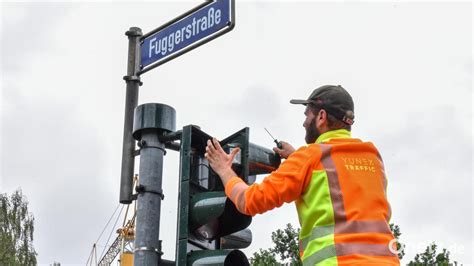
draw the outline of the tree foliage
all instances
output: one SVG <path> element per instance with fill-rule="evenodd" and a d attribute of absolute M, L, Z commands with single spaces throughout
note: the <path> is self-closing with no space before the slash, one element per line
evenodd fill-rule
<path fill-rule="evenodd" d="M 402 249 L 403 245 L 399 240 L 399 239 L 402 233 L 401 234 L 400 228 L 399 226 L 392 223 L 389 224 L 392 233 L 397 241 L 396 243 L 397 247 L 398 252 L 399 250 L 398 256 L 400 260 L 402 259 L 405 254 L 405 252 L 403 248 Z"/>
<path fill-rule="evenodd" d="M 291 224 L 287 224 L 286 228 L 282 229 L 272 232 L 272 237 L 273 247 L 265 250 L 260 249 L 259 252 L 254 253 L 250 260 L 252 265 L 279 265 L 283 264 L 296 265 L 302 265 L 299 255 L 298 237 L 300 229 L 295 229 Z M 277 261 L 276 257 L 279 257 L 281 261 Z"/>
<path fill-rule="evenodd" d="M 250 258 L 251 265 L 262 265 L 260 266 L 267 265 L 277 265 L 279 264 L 276 259 L 273 253 L 268 249 L 264 250 L 260 248 L 259 251 L 260 252 L 256 252 L 252 255 L 254 256 Z"/>
<path fill-rule="evenodd" d="M 423 253 L 416 254 L 414 260 L 410 261 L 411 262 L 407 265 L 414 266 L 436 265 L 438 266 L 453 265 L 453 264 L 450 260 L 450 252 L 446 250 L 448 249 L 443 249 L 441 253 L 437 253 L 437 246 L 434 242 L 428 245 Z M 456 261 L 454 261 L 454 265 L 458 265 Z"/>
<path fill-rule="evenodd" d="M 36 256 L 37 254 L 33 246 L 34 221 L 34 217 L 28 210 L 28 202 L 19 188 L 9 198 L 7 194 L 0 194 L 0 265 L 10 265 L 14 266 L 19 265 L 37 265 Z"/>
<path fill-rule="evenodd" d="M 292 227 L 292 225 L 288 223 L 283 230 L 279 229 L 275 232 L 272 233 L 272 240 L 274 244 L 272 250 L 274 253 L 279 255 L 281 260 L 289 262 L 292 265 L 301 265 L 299 254 L 299 233 L 300 229 L 296 229 Z"/>

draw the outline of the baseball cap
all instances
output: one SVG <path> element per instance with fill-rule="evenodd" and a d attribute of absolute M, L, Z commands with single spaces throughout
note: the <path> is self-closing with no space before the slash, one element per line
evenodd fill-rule
<path fill-rule="evenodd" d="M 348 125 L 352 125 L 354 122 L 354 104 L 351 96 L 342 86 L 338 85 L 324 85 L 314 90 L 308 98 L 307 100 L 300 100 L 294 99 L 290 100 L 290 103 L 295 104 L 312 105 L 318 108 L 323 109 L 334 117 Z"/>

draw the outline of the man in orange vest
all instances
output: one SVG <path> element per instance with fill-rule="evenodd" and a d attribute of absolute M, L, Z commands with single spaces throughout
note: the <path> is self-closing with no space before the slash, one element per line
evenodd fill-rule
<path fill-rule="evenodd" d="M 351 95 L 341 86 L 325 85 L 314 90 L 307 100 L 290 100 L 292 104 L 306 105 L 304 126 L 306 133 L 305 140 L 308 145 L 295 150 L 290 144 L 281 141 L 282 149 L 273 148 L 281 157 L 286 159 L 277 170 L 273 172 L 260 183 L 249 186 L 239 178 L 231 168 L 232 160 L 239 149 L 234 149 L 229 155 L 223 150 L 216 139 L 208 141 L 205 155 L 214 171 L 219 175 L 225 187 L 225 193 L 234 203 L 240 212 L 253 216 L 281 206 L 285 202 L 295 202 L 301 227 L 300 236 L 300 254 L 303 265 L 399 265 L 399 258 L 393 251 L 395 246 L 394 237 L 388 224 L 391 214 L 391 210 L 386 195 L 387 182 L 381 156 L 373 144 L 351 137 L 351 126 L 354 121 L 354 105 Z"/>

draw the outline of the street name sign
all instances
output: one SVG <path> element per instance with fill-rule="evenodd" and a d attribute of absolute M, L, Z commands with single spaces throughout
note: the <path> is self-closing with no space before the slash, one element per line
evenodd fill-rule
<path fill-rule="evenodd" d="M 140 67 L 141 69 L 140 74 L 169 61 L 233 29 L 235 24 L 234 7 L 234 0 L 217 0 L 213 1 L 208 1 L 178 17 L 164 25 L 147 34 L 142 37 L 140 47 L 141 56 Z"/>

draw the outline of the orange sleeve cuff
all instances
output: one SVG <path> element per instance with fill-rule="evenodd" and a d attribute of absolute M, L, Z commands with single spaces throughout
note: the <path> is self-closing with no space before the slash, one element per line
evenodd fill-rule
<path fill-rule="evenodd" d="M 239 183 L 244 182 L 242 179 L 237 176 L 231 178 L 227 183 L 225 187 L 225 192 L 226 196 L 230 198 L 231 194 L 232 191 L 234 186 Z"/>

